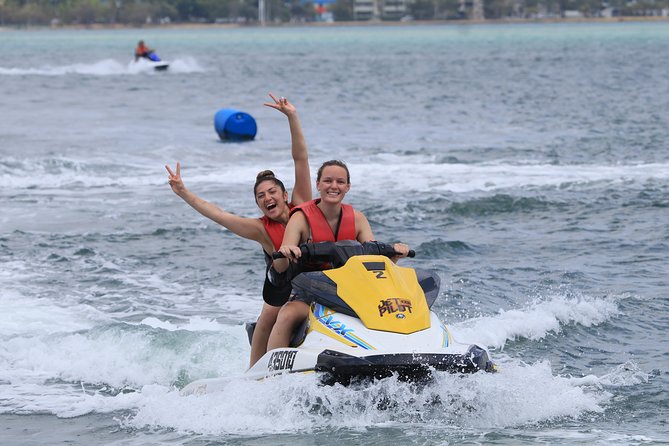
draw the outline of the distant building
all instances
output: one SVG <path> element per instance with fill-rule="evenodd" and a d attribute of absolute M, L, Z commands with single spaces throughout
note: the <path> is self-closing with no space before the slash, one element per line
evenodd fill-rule
<path fill-rule="evenodd" d="M 483 0 L 459 0 L 459 9 L 460 15 L 464 18 L 471 20 L 484 20 L 484 13 Z"/>
<path fill-rule="evenodd" d="M 382 13 L 381 12 L 382 19 L 391 20 L 398 20 L 407 15 L 408 10 L 408 6 L 409 0 L 383 0 Z"/>
<path fill-rule="evenodd" d="M 563 17 L 566 18 L 583 18 L 584 14 L 580 11 L 576 10 L 564 10 L 563 13 Z"/>
<path fill-rule="evenodd" d="M 377 0 L 353 0 L 353 14 L 354 20 L 366 20 L 379 19 L 380 17 Z"/>
<path fill-rule="evenodd" d="M 620 10 L 617 8 L 609 6 L 607 6 L 600 11 L 600 16 L 608 18 L 621 16 L 620 15 Z"/>
<path fill-rule="evenodd" d="M 401 20 L 410 19 L 411 4 L 416 0 L 353 0 L 353 16 L 354 20 L 362 21 L 371 20 Z M 485 19 L 484 14 L 484 0 L 459 0 L 459 15 L 463 18 L 480 21 Z"/>
<path fill-rule="evenodd" d="M 353 15 L 355 20 L 399 20 L 407 15 L 409 10 L 409 4 L 414 0 L 353 0 Z"/>

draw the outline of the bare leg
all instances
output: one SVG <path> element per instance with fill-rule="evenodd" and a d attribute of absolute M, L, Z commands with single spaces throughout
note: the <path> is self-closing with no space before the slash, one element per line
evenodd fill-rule
<path fill-rule="evenodd" d="M 281 307 L 275 307 L 264 303 L 261 313 L 257 321 L 253 334 L 251 345 L 250 363 L 249 367 L 252 367 L 266 352 L 269 337 L 278 315 Z"/>
<path fill-rule="evenodd" d="M 279 312 L 275 323 L 272 329 L 267 346 L 268 351 L 277 348 L 288 347 L 291 337 L 298 326 L 308 317 L 309 307 L 306 303 L 299 301 L 293 301 L 285 304 Z"/>

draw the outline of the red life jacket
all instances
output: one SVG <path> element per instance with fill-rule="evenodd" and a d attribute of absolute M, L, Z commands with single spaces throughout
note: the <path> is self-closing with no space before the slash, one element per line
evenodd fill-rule
<path fill-rule="evenodd" d="M 263 289 L 263 298 L 266 303 L 275 307 L 279 307 L 287 302 L 292 288 L 290 286 L 286 287 L 278 287 L 272 286 L 266 274 Z M 275 251 L 278 251 L 282 244 L 286 226 L 281 223 L 271 219 L 264 215 L 260 219 L 263 223 L 264 229 L 269 236 Z M 268 270 L 272 264 L 272 257 L 263 248 L 263 252 Z M 296 207 L 291 203 L 288 204 L 290 211 Z"/>
<path fill-rule="evenodd" d="M 271 219 L 264 215 L 260 218 L 266 231 L 270 238 L 274 247 L 275 251 L 278 251 L 282 244 L 283 239 L 285 231 L 285 225 L 281 223 Z M 295 207 L 292 203 L 288 203 L 289 210 L 292 212 L 295 208 Z"/>
<path fill-rule="evenodd" d="M 145 45 L 144 44 L 142 45 L 138 45 L 135 51 L 135 55 L 138 56 L 143 56 L 147 53 L 149 52 L 149 48 Z"/>
<path fill-rule="evenodd" d="M 271 219 L 266 216 L 262 216 L 261 219 L 264 227 L 271 240 L 274 247 L 275 251 L 278 251 L 281 246 L 286 226 L 281 223 Z"/>
<path fill-rule="evenodd" d="M 333 232 L 321 210 L 317 205 L 321 200 L 316 199 L 304 203 L 296 207 L 291 211 L 291 215 L 299 210 L 303 212 L 310 227 L 311 235 L 310 242 L 315 242 L 347 240 L 357 240 L 354 209 L 351 205 L 343 204 L 338 228 L 336 236 Z"/>

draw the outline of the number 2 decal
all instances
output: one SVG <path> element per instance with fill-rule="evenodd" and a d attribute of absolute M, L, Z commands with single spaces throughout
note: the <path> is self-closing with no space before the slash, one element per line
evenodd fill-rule
<path fill-rule="evenodd" d="M 371 272 L 376 273 L 376 278 L 379 279 L 383 279 L 388 278 L 384 275 L 385 271 L 381 270 L 376 270 L 378 271 L 373 271 Z"/>

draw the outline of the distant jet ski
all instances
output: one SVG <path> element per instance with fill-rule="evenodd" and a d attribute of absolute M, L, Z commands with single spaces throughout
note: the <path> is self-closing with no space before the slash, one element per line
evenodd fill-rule
<path fill-rule="evenodd" d="M 360 379 L 382 379 L 396 374 L 402 381 L 428 381 L 434 372 L 442 371 L 459 374 L 496 371 L 496 366 L 490 359 L 486 349 L 475 344 L 459 343 L 454 340 L 450 331 L 430 309 L 439 292 L 440 279 L 435 273 L 398 266 L 388 259 L 396 254 L 391 245 L 369 241 L 363 245 L 350 241 L 303 244 L 301 262 L 315 261 L 331 263 L 335 268 L 323 271 L 304 272 L 292 280 L 293 291 L 310 297 L 313 302 L 308 319 L 295 335 L 290 347 L 271 350 L 239 378 L 258 380 L 284 373 L 315 373 L 322 384 L 328 385 L 336 383 L 347 385 Z M 231 379 L 222 377 L 194 381 L 181 390 L 182 395 L 210 393 L 223 390 Z"/>
<path fill-rule="evenodd" d="M 155 52 L 151 52 L 148 56 L 153 67 L 156 71 L 161 71 L 165 70 L 169 67 L 169 63 L 160 59 L 160 58 Z"/>
<path fill-rule="evenodd" d="M 169 66 L 169 62 L 162 60 L 155 52 L 151 52 L 145 57 L 141 57 L 135 60 L 135 63 L 139 65 L 153 68 L 156 71 L 163 71 L 167 70 Z"/>
<path fill-rule="evenodd" d="M 148 55 L 148 60 L 146 57 L 144 60 L 153 66 L 154 70 L 158 71 L 162 71 L 166 70 L 169 66 L 168 62 L 164 61 L 154 52 L 150 52 Z"/>

